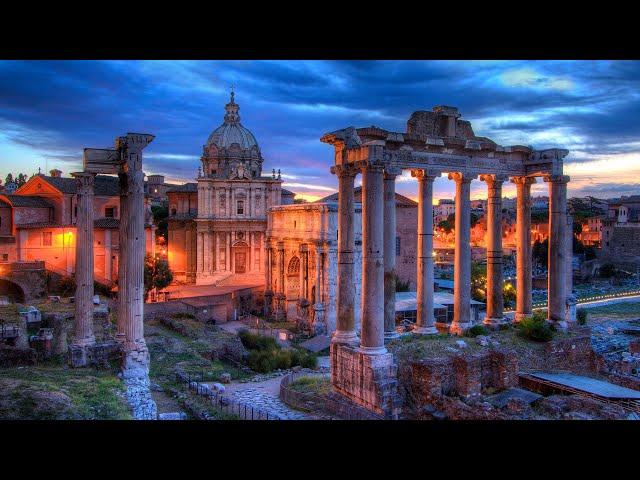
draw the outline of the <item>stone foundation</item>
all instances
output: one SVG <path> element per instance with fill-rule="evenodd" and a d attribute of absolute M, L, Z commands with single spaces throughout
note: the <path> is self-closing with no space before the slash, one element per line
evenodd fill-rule
<path fill-rule="evenodd" d="M 518 385 L 518 368 L 517 359 L 515 355 L 495 350 L 484 354 L 468 355 L 457 355 L 410 362 L 400 370 L 399 380 L 406 396 L 405 401 L 409 409 L 419 409 L 425 405 L 430 405 L 437 401 L 443 396 L 459 396 L 463 398 L 469 398 L 481 395 L 489 390 L 497 391 Z"/>
<path fill-rule="evenodd" d="M 132 410 L 134 418 L 140 420 L 153 420 L 157 419 L 157 407 L 151 395 L 149 375 L 148 376 L 150 360 L 149 352 L 146 346 L 143 342 L 138 342 L 135 349 L 127 351 L 124 356 L 122 374 L 126 389 L 126 398 Z"/>
<path fill-rule="evenodd" d="M 336 392 L 346 397 L 358 405 L 386 418 L 397 419 L 400 412 L 400 403 L 397 391 L 397 367 L 394 362 L 392 354 L 370 355 L 362 353 L 355 347 L 332 343 L 330 349 L 331 373 L 331 383 Z"/>
<path fill-rule="evenodd" d="M 72 367 L 77 368 L 92 366 L 99 368 L 107 368 L 110 362 L 119 359 L 121 355 L 120 345 L 115 341 L 107 341 L 85 346 L 77 345 L 72 345 L 68 346 L 69 363 Z"/>

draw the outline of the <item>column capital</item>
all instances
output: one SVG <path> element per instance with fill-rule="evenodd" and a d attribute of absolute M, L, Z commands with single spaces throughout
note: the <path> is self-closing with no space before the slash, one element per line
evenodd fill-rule
<path fill-rule="evenodd" d="M 384 179 L 387 180 L 394 180 L 397 176 L 402 174 L 402 168 L 395 166 L 388 165 L 384 167 Z"/>
<path fill-rule="evenodd" d="M 487 183 L 490 187 L 495 184 L 501 184 L 508 180 L 508 176 L 503 174 L 481 174 L 479 178 L 479 180 L 480 180 Z"/>
<path fill-rule="evenodd" d="M 346 164 L 337 165 L 330 167 L 331 174 L 334 174 L 340 178 L 347 177 L 355 177 L 359 170 L 354 163 L 344 163 Z"/>
<path fill-rule="evenodd" d="M 425 180 L 430 181 L 434 181 L 436 178 L 441 176 L 441 172 L 435 170 L 429 169 L 411 169 L 411 176 L 418 179 L 420 181 Z"/>
<path fill-rule="evenodd" d="M 570 177 L 566 175 L 547 175 L 543 177 L 544 181 L 547 182 L 555 184 L 566 184 L 570 181 Z"/>
<path fill-rule="evenodd" d="M 305 243 L 299 245 L 299 251 L 300 253 L 304 253 L 308 252 L 308 245 Z"/>
<path fill-rule="evenodd" d="M 284 251 L 285 247 L 284 246 L 284 242 L 277 242 L 276 247 L 278 251 Z"/>
<path fill-rule="evenodd" d="M 376 171 L 383 172 L 385 167 L 383 162 L 377 159 L 373 158 L 367 158 L 369 159 L 355 161 L 355 165 L 362 171 Z"/>
<path fill-rule="evenodd" d="M 74 172 L 70 174 L 76 179 L 77 187 L 77 193 L 82 195 L 93 194 L 94 192 L 94 181 L 96 174 L 88 172 Z"/>
<path fill-rule="evenodd" d="M 452 172 L 448 174 L 448 180 L 453 180 L 457 183 L 470 183 L 472 180 L 477 178 L 478 174 L 469 172 Z"/>
<path fill-rule="evenodd" d="M 517 185 L 522 185 L 529 186 L 536 183 L 537 179 L 534 177 L 521 176 L 511 177 L 511 182 Z"/>

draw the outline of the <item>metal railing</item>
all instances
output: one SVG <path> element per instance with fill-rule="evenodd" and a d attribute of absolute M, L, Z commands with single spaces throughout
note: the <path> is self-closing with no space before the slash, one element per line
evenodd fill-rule
<path fill-rule="evenodd" d="M 239 419 L 248 421 L 259 420 L 283 420 L 278 416 L 269 412 L 238 401 L 228 397 L 218 391 L 214 391 L 204 383 L 204 372 L 195 372 L 187 373 L 177 372 L 176 377 L 177 381 L 185 386 L 185 390 L 195 391 L 197 395 L 202 396 L 207 398 L 211 406 L 219 412 L 230 415 L 236 415 Z"/>
<path fill-rule="evenodd" d="M 313 404 L 322 405 L 322 411 L 321 418 L 331 420 L 384 420 L 383 417 L 352 402 L 346 399 L 342 400 L 335 396 L 329 395 L 322 396 L 312 393 L 295 391 L 290 386 L 297 380 L 304 377 L 317 377 L 330 381 L 330 373 L 316 373 L 294 372 L 285 376 L 282 380 L 280 386 L 280 399 L 286 404 L 294 408 L 305 408 L 305 404 Z"/>

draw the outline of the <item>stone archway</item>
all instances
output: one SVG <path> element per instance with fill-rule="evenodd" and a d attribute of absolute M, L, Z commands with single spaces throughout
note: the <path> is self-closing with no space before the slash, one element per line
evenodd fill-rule
<path fill-rule="evenodd" d="M 299 298 L 300 286 L 300 267 L 301 263 L 299 257 L 293 256 L 289 261 L 287 269 L 285 296 L 286 294 L 286 310 L 288 319 L 295 319 L 297 316 L 297 302 Z"/>
<path fill-rule="evenodd" d="M 249 247 L 246 242 L 242 241 L 237 241 L 232 247 L 233 263 L 234 273 L 239 274 L 243 274 L 248 272 L 249 268 Z"/>
<path fill-rule="evenodd" d="M 1 277 L 0 278 L 0 296 L 4 296 L 8 298 L 10 302 L 17 303 L 25 303 L 25 291 L 23 287 L 17 283 L 11 280 Z"/>

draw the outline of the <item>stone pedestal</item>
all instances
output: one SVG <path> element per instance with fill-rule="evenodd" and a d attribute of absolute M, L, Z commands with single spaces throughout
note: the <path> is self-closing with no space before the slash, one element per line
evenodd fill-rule
<path fill-rule="evenodd" d="M 335 391 L 361 406 L 387 419 L 397 419 L 400 412 L 400 401 L 398 393 L 397 366 L 394 362 L 392 354 L 388 353 L 376 355 L 364 354 L 359 348 L 332 342 L 330 349 L 331 382 Z"/>
<path fill-rule="evenodd" d="M 265 290 L 264 297 L 264 302 L 263 313 L 266 320 L 270 319 L 273 313 L 273 300 L 274 294 L 272 290 Z"/>
<path fill-rule="evenodd" d="M 312 327 L 314 332 L 316 335 L 328 333 L 327 330 L 325 315 L 325 309 L 323 303 L 317 303 L 313 305 L 314 313 L 314 318 Z"/>

